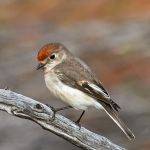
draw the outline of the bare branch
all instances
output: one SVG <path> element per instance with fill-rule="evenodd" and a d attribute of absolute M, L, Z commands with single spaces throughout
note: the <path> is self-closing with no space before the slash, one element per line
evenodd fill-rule
<path fill-rule="evenodd" d="M 86 150 L 125 150 L 124 148 L 118 147 L 120 146 L 114 144 L 106 138 L 96 134 L 88 130 L 83 127 L 79 128 L 75 123 L 68 119 L 58 114 L 57 113 L 54 121 L 53 116 L 54 112 L 47 106 L 37 101 L 25 96 L 13 92 L 9 90 L 1 89 L 0 90 L 0 110 L 6 111 L 8 113 L 15 116 L 22 118 L 28 119 L 33 121 L 40 125 L 43 129 L 47 130 L 65 139 L 71 143 Z"/>

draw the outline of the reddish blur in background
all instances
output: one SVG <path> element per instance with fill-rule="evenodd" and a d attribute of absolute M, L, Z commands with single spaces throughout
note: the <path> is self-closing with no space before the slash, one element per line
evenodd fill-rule
<path fill-rule="evenodd" d="M 50 94 L 45 85 L 42 73 L 35 70 L 37 63 L 36 56 L 39 49 L 45 44 L 51 42 L 61 42 L 73 53 L 81 58 L 93 69 L 110 93 L 111 95 L 122 108 L 121 115 L 130 128 L 134 131 L 136 138 L 134 142 L 129 142 L 120 130 L 104 112 L 99 112 L 94 109 L 88 110 L 82 121 L 83 126 L 99 134 L 103 135 L 111 140 L 115 143 L 128 149 L 137 150 L 150 150 L 150 58 L 150 1 L 148 0 L 69 0 L 0 0 L 0 86 L 2 89 L 6 85 L 14 91 L 36 99 L 42 102 L 50 104 L 55 107 L 60 107 L 66 105 Z M 0 150 L 56 150 L 62 149 L 80 150 L 66 141 L 44 130 L 33 122 L 16 118 L 4 113 L 0 112 Z M 75 121 L 81 113 L 74 110 L 63 111 L 62 114 Z"/>

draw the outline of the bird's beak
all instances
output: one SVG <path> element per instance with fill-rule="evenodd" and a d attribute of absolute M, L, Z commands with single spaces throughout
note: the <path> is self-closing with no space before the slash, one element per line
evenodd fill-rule
<path fill-rule="evenodd" d="M 39 63 L 36 69 L 37 70 L 42 69 L 46 64 Z"/>

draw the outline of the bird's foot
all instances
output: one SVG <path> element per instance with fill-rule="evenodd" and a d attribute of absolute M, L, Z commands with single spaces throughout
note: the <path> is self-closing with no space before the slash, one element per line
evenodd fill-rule
<path fill-rule="evenodd" d="M 75 120 L 75 124 L 79 127 L 79 131 L 81 128 L 81 126 L 79 118 L 76 122 Z"/>
<path fill-rule="evenodd" d="M 7 86 L 6 85 L 4 89 L 6 90 L 10 90 L 11 89 Z"/>
<path fill-rule="evenodd" d="M 77 126 L 78 124 L 79 128 L 80 130 L 81 128 L 81 124 L 80 123 L 81 119 L 83 116 L 85 112 L 85 110 L 84 110 L 77 121 L 75 122 Z"/>
<path fill-rule="evenodd" d="M 59 108 L 55 108 L 51 106 L 48 104 L 46 104 L 47 106 L 51 108 L 54 113 L 54 120 L 55 118 L 55 114 L 60 111 L 68 109 L 73 108 L 72 106 L 67 106 Z"/>
<path fill-rule="evenodd" d="M 50 105 L 48 104 L 45 105 L 47 106 L 53 111 L 52 122 L 55 120 L 56 112 L 57 114 L 57 109 L 56 109 Z"/>

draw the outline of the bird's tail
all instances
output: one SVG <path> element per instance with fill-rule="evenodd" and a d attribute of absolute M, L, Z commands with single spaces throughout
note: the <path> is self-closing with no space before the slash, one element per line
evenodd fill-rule
<path fill-rule="evenodd" d="M 120 128 L 130 140 L 136 139 L 135 138 L 135 137 L 131 130 L 127 127 L 123 121 L 119 118 L 119 114 L 118 113 L 112 106 L 108 105 L 107 105 L 103 103 L 104 104 L 101 104 L 106 112 L 111 118 Z"/>

